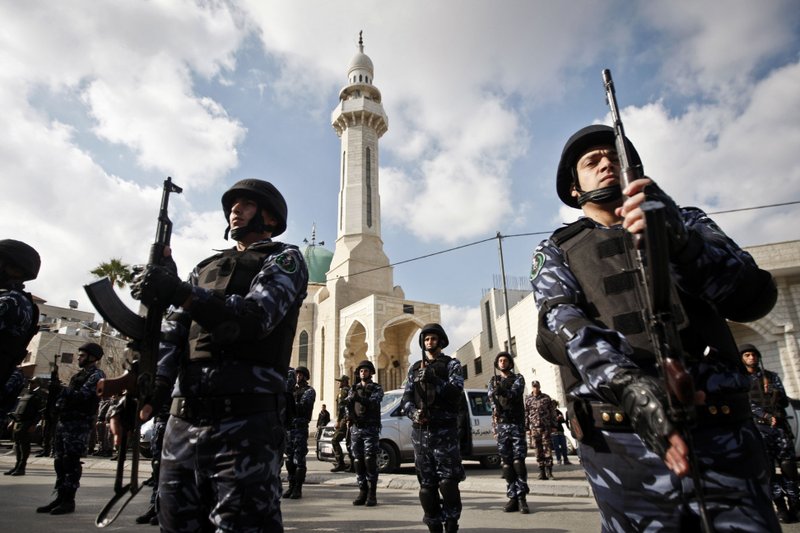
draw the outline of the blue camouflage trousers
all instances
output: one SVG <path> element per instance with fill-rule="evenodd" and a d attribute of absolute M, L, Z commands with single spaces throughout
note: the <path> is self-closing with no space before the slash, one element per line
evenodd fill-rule
<path fill-rule="evenodd" d="M 162 532 L 189 532 L 209 531 L 282 533 L 283 529 L 280 502 L 281 491 L 280 470 L 285 434 L 278 412 L 272 411 L 214 421 L 206 425 L 196 425 L 174 416 L 169 417 L 164 438 L 159 483 L 159 522 Z"/>
<path fill-rule="evenodd" d="M 303 421 L 300 419 L 295 419 L 290 430 L 286 431 L 287 438 L 285 454 L 288 462 L 297 467 L 306 467 L 306 457 L 308 453 L 308 436 L 309 432 L 308 425 L 308 421 Z"/>
<path fill-rule="evenodd" d="M 504 423 L 498 423 L 496 429 L 497 433 L 496 435 L 499 454 L 503 465 L 511 466 L 511 472 L 513 472 L 513 465 L 515 461 L 522 461 L 523 465 L 527 454 L 527 443 L 525 429 L 522 424 Z M 515 498 L 528 494 L 529 490 L 527 482 L 527 475 L 522 476 L 515 472 L 512 479 L 506 479 L 507 483 L 507 498 Z"/>
<path fill-rule="evenodd" d="M 89 435 L 91 428 L 91 423 L 86 420 L 65 420 L 58 422 L 54 439 L 54 467 L 56 474 L 56 489 L 63 489 L 71 491 L 77 490 L 80 485 L 80 479 L 82 474 L 81 457 L 86 454 Z"/>
<path fill-rule="evenodd" d="M 466 478 L 461 459 L 457 427 L 448 428 L 416 428 L 412 430 L 412 440 L 415 456 L 415 467 L 421 490 L 441 491 L 444 481 L 450 480 L 456 484 Z M 426 512 L 423 521 L 428 525 L 459 519 L 462 508 L 459 496 L 457 503 L 443 494 L 440 502 L 439 515 L 435 516 Z"/>
<path fill-rule="evenodd" d="M 691 477 L 679 478 L 669 471 L 659 456 L 646 449 L 641 439 L 634 433 L 600 431 L 608 449 L 580 443 L 582 464 L 601 513 L 601 528 L 602 532 L 700 531 L 699 509 Z M 754 533 L 781 531 L 767 491 L 768 473 L 764 450 L 757 429 L 749 422 L 741 426 L 701 427 L 693 431 L 694 447 L 701 470 L 701 482 L 712 527 L 718 532 L 743 531 Z"/>
<path fill-rule="evenodd" d="M 775 462 L 781 464 L 785 461 L 794 462 L 794 443 L 790 434 L 783 427 L 774 427 L 761 424 L 757 424 L 765 445 L 771 466 L 770 471 L 772 475 L 770 481 L 770 491 L 772 499 L 777 500 L 785 497 L 796 504 L 800 498 L 797 482 L 793 478 L 794 476 L 779 475 L 775 473 Z"/>
<path fill-rule="evenodd" d="M 377 456 L 379 449 L 379 440 L 381 428 L 378 426 L 372 426 L 360 428 L 354 425 L 351 429 L 351 444 L 354 460 L 366 462 L 367 468 L 356 470 L 357 478 L 357 483 L 359 487 L 366 487 L 368 482 L 375 484 L 378 479 L 377 467 L 374 470 L 369 467 L 370 463 L 377 460 Z M 366 458 L 374 458 L 369 461 L 365 461 Z"/>

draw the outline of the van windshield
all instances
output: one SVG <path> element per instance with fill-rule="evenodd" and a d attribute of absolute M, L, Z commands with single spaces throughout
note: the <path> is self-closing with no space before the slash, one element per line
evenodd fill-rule
<path fill-rule="evenodd" d="M 397 391 L 386 392 L 381 402 L 381 413 L 383 414 L 388 413 L 394 410 L 399 404 L 403 394 L 403 390 Z"/>

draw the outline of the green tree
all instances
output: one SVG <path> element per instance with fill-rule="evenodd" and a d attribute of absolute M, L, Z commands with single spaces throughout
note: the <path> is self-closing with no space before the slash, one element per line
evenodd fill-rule
<path fill-rule="evenodd" d="M 94 269 L 90 273 L 100 278 L 104 277 L 108 277 L 112 285 L 122 289 L 133 280 L 133 275 L 130 266 L 123 263 L 121 259 L 117 258 L 113 258 L 108 262 L 104 262 Z"/>

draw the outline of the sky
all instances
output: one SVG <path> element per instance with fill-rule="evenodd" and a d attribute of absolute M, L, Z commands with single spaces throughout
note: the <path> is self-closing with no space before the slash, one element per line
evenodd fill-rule
<path fill-rule="evenodd" d="M 5 125 L 0 136 L 0 169 L 4 191 L 0 198 L 0 237 L 24 240 L 38 249 L 44 262 L 38 279 L 26 284 L 29 291 L 60 307 L 75 299 L 82 310 L 92 309 L 81 286 L 93 280 L 90 270 L 114 257 L 130 265 L 145 262 L 153 239 L 163 179 L 168 176 L 185 191 L 171 198 L 172 246 L 181 275 L 226 243 L 219 196 L 240 178 L 267 179 L 280 188 L 289 205 L 288 230 L 279 240 L 301 244 L 316 223 L 316 238 L 332 250 L 335 241 L 340 145 L 330 120 L 362 30 L 366 53 L 372 59 L 389 126 L 379 145 L 383 248 L 394 266 L 394 280 L 411 300 L 438 303 L 453 345 L 457 347 L 479 332 L 481 291 L 499 285 L 498 231 L 502 236 L 506 275 L 524 286 L 533 248 L 554 229 L 581 213 L 560 204 L 555 193 L 555 170 L 565 140 L 580 127 L 610 121 L 600 74 L 611 68 L 626 131 L 643 160 L 645 171 L 681 205 L 694 205 L 711 212 L 800 201 L 800 13 L 794 0 L 655 1 L 649 2 L 608 1 L 408 0 L 401 2 L 122 0 L 53 2 L 0 0 L 0 114 Z M 744 246 L 799 239 L 797 204 L 713 216 L 727 234 Z M 415 261 L 405 261 L 452 248 L 458 249 Z"/>

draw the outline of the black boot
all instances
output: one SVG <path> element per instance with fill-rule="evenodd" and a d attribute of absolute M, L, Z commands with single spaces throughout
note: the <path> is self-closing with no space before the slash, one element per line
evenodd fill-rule
<path fill-rule="evenodd" d="M 334 467 L 329 471 L 331 472 L 336 472 L 345 471 L 346 467 L 343 460 L 336 460 L 338 461 L 334 463 Z"/>
<path fill-rule="evenodd" d="M 292 499 L 302 499 L 302 487 L 304 483 L 307 467 L 298 467 L 295 474 L 295 484 L 294 489 L 290 497 Z"/>
<path fill-rule="evenodd" d="M 519 510 L 521 514 L 529 514 L 530 511 L 526 500 L 526 496 L 523 494 L 518 497 Z"/>
<path fill-rule="evenodd" d="M 50 515 L 60 515 L 72 513 L 75 511 L 75 489 L 65 489 L 60 491 L 61 503 L 50 511 Z"/>
<path fill-rule="evenodd" d="M 443 525 L 440 523 L 436 523 L 434 524 L 429 524 L 428 527 L 429 529 L 429 533 L 442 533 L 443 531 Z"/>
<path fill-rule="evenodd" d="M 8 475 L 15 476 L 22 476 L 26 474 L 26 469 L 23 467 L 17 469 Z"/>
<path fill-rule="evenodd" d="M 546 469 L 548 478 L 553 479 L 554 479 L 552 471 L 552 466 L 547 466 Z"/>
<path fill-rule="evenodd" d="M 459 528 L 457 520 L 453 519 L 448 519 L 445 523 L 445 533 L 453 533 L 457 532 Z"/>
<path fill-rule="evenodd" d="M 156 513 L 155 505 L 151 505 L 146 512 L 135 519 L 136 524 L 149 524 L 153 518 L 157 516 L 157 511 Z"/>
<path fill-rule="evenodd" d="M 12 475 L 16 472 L 17 468 L 16 465 L 14 468 L 10 469 L 10 470 L 5 472 L 4 475 Z"/>
<path fill-rule="evenodd" d="M 46 505 L 38 507 L 36 510 L 37 513 L 50 513 L 54 509 L 60 505 L 62 501 L 62 494 L 60 490 L 57 497 L 53 501 Z"/>
<path fill-rule="evenodd" d="M 365 505 L 367 498 L 368 494 L 368 490 L 367 486 L 359 486 L 359 493 L 357 497 L 352 501 L 353 505 L 358 506 Z"/>
<path fill-rule="evenodd" d="M 785 523 L 792 523 L 792 518 L 790 513 L 783 498 L 782 497 L 773 501 L 776 508 L 778 517 L 780 522 Z"/>
<path fill-rule="evenodd" d="M 509 498 L 508 502 L 506 504 L 503 508 L 504 512 L 516 512 L 519 510 L 519 506 L 518 501 L 516 498 Z"/>
<path fill-rule="evenodd" d="M 376 491 L 376 482 L 368 482 L 369 486 L 369 489 L 366 501 L 366 506 L 368 507 L 377 506 Z"/>
<path fill-rule="evenodd" d="M 540 472 L 538 478 L 540 480 L 547 480 L 548 478 L 545 470 L 545 466 L 540 466 L 539 468 Z"/>
<path fill-rule="evenodd" d="M 287 477 L 289 485 L 282 495 L 283 498 L 291 498 L 295 488 L 296 482 L 296 472 L 297 468 L 292 462 L 287 461 L 286 465 L 287 473 Z"/>

